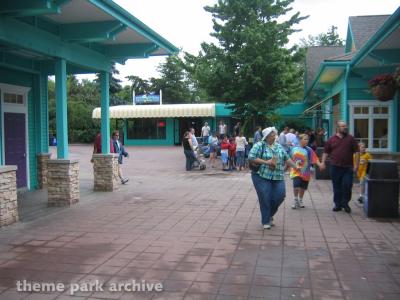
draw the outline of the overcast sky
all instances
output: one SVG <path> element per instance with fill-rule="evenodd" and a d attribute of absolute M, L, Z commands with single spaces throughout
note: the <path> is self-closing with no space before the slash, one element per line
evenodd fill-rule
<path fill-rule="evenodd" d="M 213 31 L 211 14 L 204 11 L 203 6 L 215 4 L 216 0 L 113 0 L 118 4 L 159 34 L 177 47 L 196 55 L 200 49 L 200 44 L 204 41 L 208 42 L 213 41 L 209 35 Z M 301 38 L 306 38 L 310 35 L 314 35 L 327 32 L 332 25 L 338 27 L 338 32 L 341 38 L 345 38 L 349 16 L 373 15 L 392 14 L 399 6 L 399 0 L 295 0 L 292 5 L 293 9 L 290 15 L 298 11 L 304 16 L 309 15 L 308 19 L 304 20 L 295 28 L 302 29 L 302 31 L 292 35 L 290 39 L 291 43 L 298 43 Z M 159 77 L 156 67 L 166 59 L 158 56 L 152 58 L 127 61 L 125 65 L 116 65 L 120 73 L 120 79 L 127 83 L 125 76 L 130 75 L 135 75 L 145 79 L 152 77 Z"/>

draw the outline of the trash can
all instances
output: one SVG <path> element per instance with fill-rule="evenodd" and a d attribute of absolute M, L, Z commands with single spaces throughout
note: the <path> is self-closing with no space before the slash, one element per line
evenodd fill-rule
<path fill-rule="evenodd" d="M 320 170 L 317 166 L 317 168 L 315 168 L 315 179 L 320 180 L 329 180 L 331 179 L 330 172 L 330 161 L 328 157 L 325 162 L 326 167 L 325 170 L 321 171 Z M 320 160 L 321 162 L 322 160 L 322 156 L 324 151 L 324 147 L 318 147 L 316 153 Z"/>
<path fill-rule="evenodd" d="M 395 218 L 399 216 L 399 187 L 400 181 L 396 161 L 388 160 L 381 160 L 373 159 L 368 162 L 366 180 L 364 206 L 364 212 L 369 217 Z"/>

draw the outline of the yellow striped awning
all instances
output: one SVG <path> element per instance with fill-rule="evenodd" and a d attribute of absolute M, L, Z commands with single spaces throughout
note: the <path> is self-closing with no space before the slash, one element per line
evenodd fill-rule
<path fill-rule="evenodd" d="M 215 103 L 209 103 L 205 104 L 174 104 L 152 105 L 129 105 L 113 106 L 109 107 L 110 113 L 110 118 L 126 119 L 131 118 L 156 118 L 179 117 L 215 117 Z M 92 118 L 101 118 L 101 109 L 102 108 L 98 107 L 93 110 L 92 114 Z"/>

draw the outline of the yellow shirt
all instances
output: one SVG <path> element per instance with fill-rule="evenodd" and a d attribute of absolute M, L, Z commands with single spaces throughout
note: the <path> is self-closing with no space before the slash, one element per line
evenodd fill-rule
<path fill-rule="evenodd" d="M 366 173 L 368 162 L 372 157 L 370 153 L 366 152 L 363 154 L 360 153 L 359 169 L 358 167 L 358 169 L 357 176 L 359 180 L 363 179 L 366 175 Z M 355 159 L 355 156 L 354 157 Z M 355 165 L 355 162 L 354 163 Z"/>

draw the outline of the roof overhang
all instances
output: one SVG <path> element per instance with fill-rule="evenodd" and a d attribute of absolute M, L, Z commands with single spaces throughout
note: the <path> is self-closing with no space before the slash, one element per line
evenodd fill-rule
<path fill-rule="evenodd" d="M 398 8 L 388 19 L 383 25 L 370 39 L 351 61 L 351 68 L 370 68 L 395 66 L 400 64 L 400 8 Z"/>
<path fill-rule="evenodd" d="M 311 86 L 307 91 L 304 97 L 303 101 L 306 101 L 311 92 L 311 91 L 320 89 L 324 90 L 332 84 L 336 82 L 346 71 L 346 66 L 350 63 L 346 61 L 330 61 L 321 63 L 318 75 L 316 77 Z"/>
<path fill-rule="evenodd" d="M 185 117 L 215 117 L 215 103 L 209 103 L 205 104 L 174 104 L 152 105 L 129 105 L 113 106 L 109 108 L 109 112 L 110 118 L 118 119 L 141 118 L 159 118 L 178 117 L 176 118 Z M 98 107 L 93 110 L 92 114 L 92 118 L 99 119 L 101 118 L 101 108 Z"/>
<path fill-rule="evenodd" d="M 20 55 L 25 59 L 50 63 L 57 57 L 65 58 L 67 62 L 79 67 L 97 72 L 108 68 L 98 68 L 106 63 L 114 62 L 123 63 L 128 59 L 135 58 L 146 58 L 150 56 L 168 55 L 179 52 L 178 48 L 112 1 L 108 0 L 1 0 L 0 5 L 0 23 L 3 28 L 0 32 L 0 54 L 9 52 L 13 55 Z M 97 65 L 93 63 L 84 63 L 91 60 L 99 61 Z M 27 58 L 27 52 L 32 54 Z"/>

